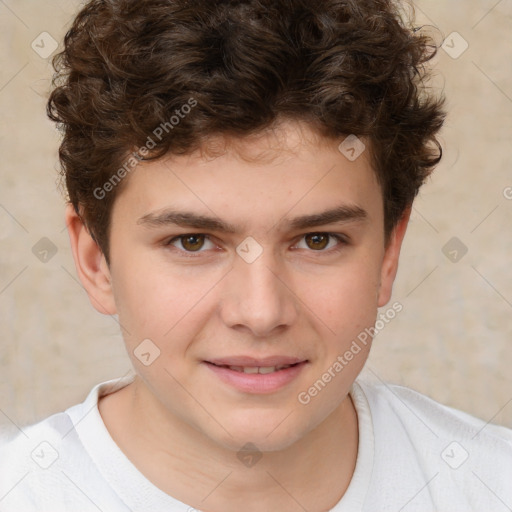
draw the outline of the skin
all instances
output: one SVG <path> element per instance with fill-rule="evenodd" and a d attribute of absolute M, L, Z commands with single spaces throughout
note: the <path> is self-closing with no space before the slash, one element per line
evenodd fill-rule
<path fill-rule="evenodd" d="M 375 323 L 378 308 L 388 304 L 397 270 L 400 249 L 410 215 L 409 208 L 385 245 L 382 193 L 365 152 L 352 163 L 338 149 L 338 142 L 319 137 L 303 125 L 284 121 L 277 130 L 242 140 L 211 138 L 208 150 L 141 164 L 124 183 L 111 212 L 110 266 L 71 206 L 65 212 L 77 271 L 94 307 L 104 314 L 118 314 L 126 346 L 137 374 L 134 383 L 99 400 L 100 413 L 114 440 L 138 469 L 160 489 L 197 509 L 213 512 L 246 510 L 321 511 L 330 509 L 342 498 L 354 473 L 358 444 L 357 415 L 348 391 L 365 363 L 371 342 L 305 406 L 298 401 L 299 393 L 307 390 L 349 347 L 358 334 Z M 233 355 L 286 355 L 308 360 L 297 377 L 278 391 L 265 394 L 242 392 L 221 381 L 203 361 Z M 150 226 L 138 222 L 140 218 L 169 208 L 221 219 L 237 228 L 234 233 L 172 225 Z M 299 229 L 290 227 L 290 220 L 341 206 L 357 206 L 366 211 L 366 218 Z M 151 339 L 161 354 L 150 366 L 144 366 L 133 354 L 143 339 Z M 250 235 L 264 251 L 253 263 L 246 263 L 235 250 Z M 192 233 L 209 235 L 200 250 L 188 256 L 178 236 Z M 236 454 L 249 441 L 264 455 L 253 467 L 246 467 Z M 332 233 L 345 237 L 346 244 L 329 237 L 311 240 L 308 233 Z"/>

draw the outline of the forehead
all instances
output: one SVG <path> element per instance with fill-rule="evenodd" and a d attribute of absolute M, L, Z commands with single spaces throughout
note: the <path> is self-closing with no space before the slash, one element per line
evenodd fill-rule
<path fill-rule="evenodd" d="M 200 214 L 247 221 L 266 218 L 275 221 L 292 211 L 297 216 L 344 204 L 363 208 L 376 217 L 382 210 L 381 190 L 370 162 L 368 150 L 352 161 L 339 147 L 345 137 L 333 141 L 321 136 L 301 123 L 284 123 L 271 130 L 244 138 L 212 137 L 196 152 L 186 155 L 172 155 L 160 160 L 141 163 L 129 178 L 118 198 L 116 209 L 126 212 L 128 205 L 131 214 L 142 216 L 157 210 L 171 207 L 175 210 L 195 211 Z"/>

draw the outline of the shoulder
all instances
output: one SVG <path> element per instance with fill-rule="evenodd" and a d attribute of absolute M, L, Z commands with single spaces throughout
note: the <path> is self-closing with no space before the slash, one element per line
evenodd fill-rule
<path fill-rule="evenodd" d="M 98 495 L 108 504 L 106 509 L 113 510 L 111 492 L 96 468 L 88 452 L 84 447 L 75 427 L 94 412 L 97 407 L 98 397 L 110 390 L 117 381 L 110 381 L 98 385 L 93 388 L 84 402 L 71 407 L 64 412 L 57 413 L 35 424 L 21 427 L 17 433 L 0 434 L 0 486 L 1 510 L 6 512 L 17 511 L 57 512 L 67 510 L 98 510 L 97 506 L 88 496 Z"/>
<path fill-rule="evenodd" d="M 40 466 L 50 465 L 50 460 L 59 454 L 52 453 L 51 447 L 54 445 L 60 445 L 63 438 L 74 429 L 70 417 L 64 412 L 62 412 L 51 416 L 35 424 L 21 427 L 15 434 L 11 431 L 0 436 L 0 453 L 2 456 L 0 460 L 0 465 L 5 466 L 8 460 L 12 462 L 14 466 L 20 466 L 29 469 L 33 462 Z"/>
<path fill-rule="evenodd" d="M 457 409 L 442 404 L 412 389 L 399 385 L 382 382 L 373 382 L 363 379 L 356 382 L 364 392 L 375 418 L 386 422 L 397 421 L 412 428 L 421 436 L 425 435 L 425 430 L 430 431 L 434 436 L 453 437 L 475 440 L 503 447 L 512 449 L 512 429 L 490 423 Z M 423 424 L 423 428 L 418 427 Z"/>
<path fill-rule="evenodd" d="M 3 436 L 0 440 L 0 495 L 3 496 L 2 503 L 2 510 L 10 511 L 19 510 L 50 510 L 51 505 L 60 489 L 66 484 L 65 470 L 74 440 L 72 435 L 73 425 L 67 413 L 58 413 L 36 424 L 21 428 L 16 436 Z M 66 434 L 71 434 L 68 439 Z"/>
<path fill-rule="evenodd" d="M 379 476 L 381 486 L 385 480 L 390 487 L 400 485 L 404 488 L 410 485 L 412 499 L 414 487 L 423 491 L 413 500 L 418 503 L 423 501 L 434 504 L 435 509 L 462 506 L 469 510 L 499 510 L 503 503 L 512 503 L 512 430 L 482 420 L 459 410 L 443 405 L 424 395 L 406 387 L 380 382 L 373 382 L 365 377 L 355 382 L 355 395 L 366 401 L 373 428 L 374 440 L 374 473 Z"/>

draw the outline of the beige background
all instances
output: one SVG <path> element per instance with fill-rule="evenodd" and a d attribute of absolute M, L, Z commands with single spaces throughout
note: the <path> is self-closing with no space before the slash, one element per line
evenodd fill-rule
<path fill-rule="evenodd" d="M 512 187 L 512 0 L 417 0 L 418 22 L 438 26 L 454 53 L 462 48 L 461 41 L 449 35 L 456 30 L 470 46 L 457 60 L 441 50 L 437 61 L 437 82 L 447 92 L 450 115 L 443 133 L 444 161 L 417 200 L 404 247 L 393 299 L 402 303 L 404 310 L 379 334 L 367 369 L 379 378 L 410 386 L 442 402 L 512 428 L 512 271 L 509 264 L 512 245 L 512 201 L 505 198 L 506 187 Z M 95 313 L 77 280 L 63 223 L 64 200 L 56 186 L 58 134 L 45 116 L 45 104 L 51 73 L 50 63 L 31 48 L 32 40 L 40 43 L 42 31 L 60 41 L 78 4 L 71 0 L 0 0 L 0 279 L 0 425 L 29 423 L 83 400 L 90 388 L 100 381 L 124 375 L 131 370 L 115 319 Z M 45 236 L 55 245 L 58 252 L 45 263 L 36 258 L 31 248 Z M 457 264 L 449 260 L 442 248 L 455 236 L 469 251 Z"/>

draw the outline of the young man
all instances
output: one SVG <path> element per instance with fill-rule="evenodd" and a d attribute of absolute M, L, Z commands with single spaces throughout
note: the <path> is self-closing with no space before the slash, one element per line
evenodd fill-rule
<path fill-rule="evenodd" d="M 388 305 L 414 196 L 441 157 L 436 135 L 443 122 L 442 102 L 424 90 L 425 64 L 433 54 L 428 41 L 401 21 L 398 5 L 389 0 L 140 0 L 91 0 L 77 16 L 55 63 L 58 73 L 48 112 L 64 131 L 60 154 L 69 197 L 66 218 L 77 271 L 94 307 L 102 313 L 117 316 L 137 376 L 99 384 L 82 403 L 26 429 L 0 449 L 0 511 L 10 511 L 296 511 L 506 511 L 512 507 L 512 432 L 443 406 L 407 388 L 366 381 L 358 377 L 368 356 L 378 307 L 388 306 L 387 315 L 395 315 L 400 304 Z"/>

